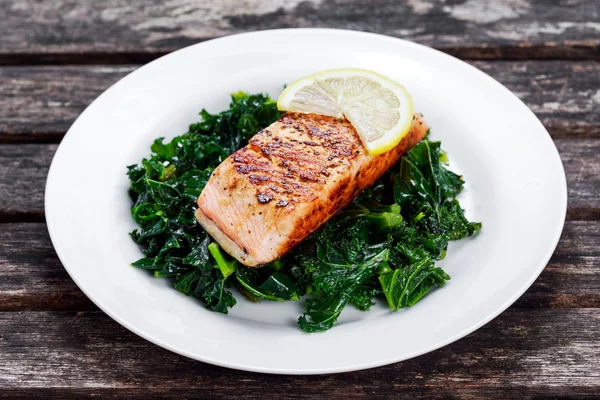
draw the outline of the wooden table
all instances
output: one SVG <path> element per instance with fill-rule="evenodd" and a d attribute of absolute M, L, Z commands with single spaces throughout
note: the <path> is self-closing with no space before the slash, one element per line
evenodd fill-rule
<path fill-rule="evenodd" d="M 0 398 L 97 396 L 101 398 L 206 397 L 235 394 L 247 398 L 392 397 L 422 395 L 441 397 L 569 397 L 600 396 L 600 111 L 600 2 L 596 0 L 482 0 L 452 1 L 336 0 L 304 1 L 296 0 L 194 1 L 190 0 L 137 1 L 0 0 Z M 282 27 L 332 27 L 370 31 L 413 40 L 460 57 L 498 79 L 522 99 L 544 123 L 560 152 L 568 176 L 569 208 L 563 236 L 549 264 L 534 285 L 507 311 L 468 337 L 429 354 L 397 364 L 360 372 L 321 376 L 273 376 L 242 372 L 211 366 L 170 353 L 134 335 L 102 313 L 83 295 L 65 272 L 52 247 L 44 221 L 43 195 L 48 166 L 63 134 L 78 115 L 103 90 L 140 65 L 186 45 L 232 33 Z"/>

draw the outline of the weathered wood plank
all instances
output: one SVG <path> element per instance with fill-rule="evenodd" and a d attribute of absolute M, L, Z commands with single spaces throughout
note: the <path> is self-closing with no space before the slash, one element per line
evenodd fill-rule
<path fill-rule="evenodd" d="M 22 311 L 31 310 L 44 311 L 63 310 L 84 311 L 97 309 L 75 285 L 64 270 L 52 247 L 45 224 L 27 224 L 3 224 L 0 233 L 0 311 Z M 552 258 L 539 278 L 514 306 L 518 308 L 600 308 L 600 225 L 600 221 L 568 221 L 566 225 L 560 242 Z"/>
<path fill-rule="evenodd" d="M 43 202 L 46 178 L 51 161 L 57 147 L 54 143 L 45 145 L 0 145 L 0 221 L 26 220 L 31 221 L 43 221 Z"/>
<path fill-rule="evenodd" d="M 325 383 L 318 385 L 319 390 L 312 389 L 307 392 L 304 388 L 308 383 L 304 383 L 296 389 L 290 384 L 285 385 L 286 390 L 278 389 L 274 391 L 260 386 L 264 380 L 275 386 L 279 383 L 261 375 L 255 378 L 246 378 L 243 390 L 238 390 L 233 382 L 229 387 L 207 389 L 197 387 L 188 389 L 151 387 L 118 389 L 112 388 L 62 388 L 4 389 L 0 394 L 0 399 L 60 399 L 69 400 L 83 398 L 118 399 L 177 399 L 184 400 L 189 399 L 237 398 L 263 400 L 273 399 L 282 400 L 307 399 L 401 399 L 414 397 L 419 398 L 476 399 L 515 399 L 520 398 L 541 400 L 570 399 L 597 399 L 597 388 L 567 386 L 569 387 L 555 387 L 539 385 L 532 388 L 515 386 L 507 386 L 503 389 L 499 388 L 465 386 L 455 389 L 459 385 L 425 387 L 421 389 L 416 385 L 399 385 L 391 387 L 371 385 L 367 387 L 353 385 L 351 378 L 355 374 L 347 374 L 346 379 L 336 378 L 330 380 L 326 377 L 321 378 Z M 342 394 L 338 394 L 338 385 L 352 386 L 358 391 L 351 393 L 345 388 Z M 380 382 L 386 377 L 379 377 Z M 309 377 L 304 380 L 309 382 Z"/>
<path fill-rule="evenodd" d="M 48 310 L 97 310 L 96 306 L 85 296 L 75 284 L 64 269 L 53 247 L 48 234 L 46 223 L 35 223 L 15 224 L 10 223 L 1 225 L 0 234 L 0 311 Z"/>
<path fill-rule="evenodd" d="M 600 221 L 566 221 L 561 238 L 552 257 L 542 273 L 535 282 L 516 303 L 513 307 L 522 308 L 538 308 L 543 307 L 566 308 L 600 308 L 600 259 Z"/>
<path fill-rule="evenodd" d="M 585 140 L 554 140 L 561 157 L 565 170 L 567 180 L 568 194 L 568 204 L 567 219 L 578 220 L 576 219 L 600 220 L 600 157 L 598 156 L 600 149 L 600 140 Z"/>
<path fill-rule="evenodd" d="M 472 64 L 490 75 L 508 88 L 520 98 L 536 115 L 546 127 L 553 138 L 600 138 L 600 114 L 596 112 L 600 105 L 600 64 L 592 62 L 571 62 L 557 61 L 535 62 L 480 62 L 472 62 Z"/>
<path fill-rule="evenodd" d="M 57 146 L 53 144 L 12 144 L 8 145 L 0 145 L 0 221 L 43 221 L 43 199 L 45 183 L 49 165 Z M 569 192 L 569 202 L 568 219 L 577 220 L 600 220 L 600 160 L 600 139 L 556 139 L 556 143 L 565 167 Z"/>
<path fill-rule="evenodd" d="M 188 396 L 192 393 L 203 398 L 229 394 L 233 389 L 238 397 L 264 398 L 265 391 L 274 398 L 319 398 L 325 394 L 333 398 L 395 397 L 401 395 L 419 394 L 440 397 L 484 397 L 493 395 L 505 398 L 548 394 L 568 396 L 597 394 L 600 388 L 600 309 L 563 309 L 523 310 L 511 309 L 469 336 L 455 343 L 421 357 L 385 367 L 345 374 L 318 376 L 272 376 L 230 370 L 193 361 L 159 348 L 137 337 L 100 312 L 84 313 L 50 313 L 44 312 L 0 313 L 0 360 L 0 384 L 4 396 L 18 394 L 22 397 L 42 388 L 41 394 L 56 393 L 56 389 L 67 390 L 66 394 L 79 393 L 91 394 L 106 388 L 108 393 L 144 397 L 150 392 L 164 395 L 173 390 L 178 394 Z"/>
<path fill-rule="evenodd" d="M 63 67 L 0 67 L 0 142 L 8 143 L 21 142 L 57 142 L 75 119 L 91 101 L 117 80 L 134 70 L 137 66 L 67 66 Z M 480 61 L 471 63 L 494 77 L 519 96 L 540 118 L 554 138 L 600 138 L 600 113 L 594 112 L 600 105 L 600 64 L 593 62 L 561 62 L 557 61 L 541 62 L 488 62 Z"/>
<path fill-rule="evenodd" d="M 599 4 L 593 0 L 563 0 L 550 2 L 543 0 L 471 0 L 459 2 L 444 2 L 432 0 L 412 0 L 405 2 L 390 0 L 252 0 L 199 1 L 187 0 L 149 1 L 138 0 L 125 3 L 121 1 L 84 2 L 61 0 L 49 3 L 32 0 L 5 0 L 0 8 L 0 63 L 79 62 L 117 61 L 144 62 L 170 51 L 201 41 L 229 34 L 266 29 L 298 27 L 323 27 L 349 29 L 380 33 L 424 43 L 464 58 L 578 58 L 599 59 L 600 40 L 598 20 Z"/>
<path fill-rule="evenodd" d="M 136 68 L 135 66 L 113 66 L 79 67 L 65 66 L 67 67 L 0 67 L 0 142 L 58 142 L 79 114 L 98 96 L 111 85 Z"/>

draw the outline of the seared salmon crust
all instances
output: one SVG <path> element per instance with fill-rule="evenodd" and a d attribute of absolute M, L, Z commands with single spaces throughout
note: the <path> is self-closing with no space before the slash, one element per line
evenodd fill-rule
<path fill-rule="evenodd" d="M 257 266 L 271 262 L 285 254 L 338 212 L 349 205 L 363 190 L 371 185 L 409 150 L 425 137 L 428 127 L 419 114 L 414 115 L 411 130 L 398 145 L 388 152 L 375 156 L 368 155 L 356 131 L 348 120 L 312 114 L 286 113 L 268 127 L 257 133 L 246 146 L 232 154 L 216 168 L 198 200 L 197 219 L 202 226 L 221 246 L 225 251 L 245 265 Z"/>

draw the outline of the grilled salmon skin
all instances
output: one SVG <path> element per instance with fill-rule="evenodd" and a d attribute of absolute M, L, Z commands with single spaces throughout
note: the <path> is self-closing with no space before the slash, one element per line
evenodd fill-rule
<path fill-rule="evenodd" d="M 375 156 L 368 155 L 356 131 L 347 120 L 312 114 L 287 113 L 251 138 L 248 145 L 232 154 L 216 168 L 198 199 L 197 219 L 204 229 L 232 256 L 247 266 L 257 266 L 273 261 L 283 255 L 354 200 L 360 192 L 372 184 L 425 136 L 428 127 L 419 114 L 414 115 L 411 130 L 396 147 L 388 152 Z"/>

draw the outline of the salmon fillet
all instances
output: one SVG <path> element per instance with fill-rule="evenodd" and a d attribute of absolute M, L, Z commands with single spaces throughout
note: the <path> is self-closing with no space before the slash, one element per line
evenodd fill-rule
<path fill-rule="evenodd" d="M 410 133 L 394 148 L 388 152 L 375 156 L 368 155 L 354 127 L 346 120 L 312 114 L 287 113 L 251 138 L 248 145 L 232 154 L 215 169 L 198 200 L 197 219 L 203 228 L 232 256 L 247 266 L 257 266 L 271 262 L 283 255 L 354 200 L 360 192 L 372 184 L 425 136 L 428 127 L 419 114 L 414 115 Z"/>

